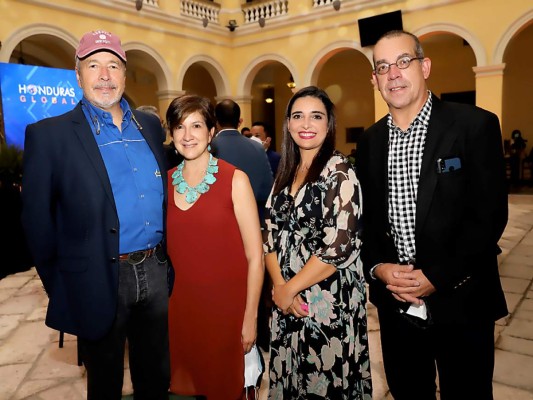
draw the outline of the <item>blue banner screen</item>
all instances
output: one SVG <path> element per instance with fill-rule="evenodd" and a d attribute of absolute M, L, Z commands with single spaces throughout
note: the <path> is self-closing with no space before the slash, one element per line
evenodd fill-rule
<path fill-rule="evenodd" d="M 77 83 L 75 71 L 62 69 L 16 64 L 0 63 L 0 84 L 5 134 L 6 143 L 23 148 L 25 130 L 27 125 L 45 118 L 59 115 L 71 110 L 82 97 L 82 92 Z"/>

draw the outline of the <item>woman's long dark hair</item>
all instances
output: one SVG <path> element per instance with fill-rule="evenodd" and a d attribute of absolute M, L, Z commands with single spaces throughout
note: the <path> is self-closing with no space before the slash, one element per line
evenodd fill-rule
<path fill-rule="evenodd" d="M 319 99 L 324 105 L 326 110 L 328 121 L 328 126 L 325 140 L 312 162 L 305 179 L 304 184 L 317 181 L 323 169 L 335 151 L 336 124 L 335 107 L 326 92 L 319 88 L 314 86 L 309 86 L 299 90 L 290 100 L 287 107 L 284 121 L 280 163 L 274 185 L 273 194 L 279 194 L 286 187 L 291 185 L 294 179 L 300 160 L 300 150 L 292 138 L 288 128 L 293 106 L 296 100 L 305 97 L 313 97 Z"/>

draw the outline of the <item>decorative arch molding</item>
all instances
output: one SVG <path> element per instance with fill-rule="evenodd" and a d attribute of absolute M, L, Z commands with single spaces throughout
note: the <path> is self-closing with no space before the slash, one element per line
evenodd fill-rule
<path fill-rule="evenodd" d="M 164 59 L 157 51 L 143 43 L 137 42 L 130 42 L 122 45 L 124 51 L 138 51 L 146 54 L 152 58 L 159 68 L 151 71 L 156 77 L 158 84 L 158 90 L 163 91 L 171 89 L 169 86 L 172 81 L 172 74 L 167 64 Z"/>
<path fill-rule="evenodd" d="M 32 24 L 22 27 L 15 31 L 2 43 L 2 47 L 0 51 L 0 62 L 9 63 L 10 56 L 20 42 L 29 37 L 36 35 L 49 35 L 61 39 L 74 49 L 73 54 L 79 43 L 79 39 L 74 36 L 70 33 L 60 28 L 46 24 Z"/>
<path fill-rule="evenodd" d="M 309 67 L 305 77 L 305 86 L 310 85 L 316 85 L 318 78 L 323 67 L 328 60 L 336 54 L 347 49 L 361 52 L 369 61 L 372 66 L 372 51 L 368 48 L 362 48 L 358 42 L 345 40 L 343 41 L 337 41 L 329 44 L 317 52 L 315 56 L 309 64 Z"/>
<path fill-rule="evenodd" d="M 229 85 L 227 76 L 219 62 L 209 56 L 203 55 L 197 55 L 192 57 L 188 60 L 180 67 L 177 82 L 178 90 L 182 90 L 184 77 L 189 68 L 194 64 L 198 64 L 205 68 L 213 79 L 216 88 L 217 96 L 229 96 Z"/>
<path fill-rule="evenodd" d="M 533 21 L 533 9 L 524 14 L 512 23 L 504 33 L 501 37 L 496 46 L 493 56 L 493 64 L 497 65 L 503 63 L 503 59 L 505 51 L 513 37 L 523 29 L 528 23 Z"/>
<path fill-rule="evenodd" d="M 466 40 L 472 49 L 476 60 L 476 66 L 487 66 L 487 55 L 483 45 L 477 37 L 467 30 L 457 25 L 451 24 L 431 24 L 413 31 L 412 33 L 421 38 L 424 36 L 431 36 L 442 32 L 455 34 Z"/>
<path fill-rule="evenodd" d="M 260 56 L 254 59 L 248 64 L 239 78 L 238 87 L 238 96 L 250 96 L 252 87 L 253 81 L 259 70 L 266 65 L 272 62 L 277 62 L 285 66 L 289 71 L 292 76 L 297 87 L 301 87 L 299 76 L 295 67 L 290 61 L 278 54 L 272 53 L 268 53 Z"/>

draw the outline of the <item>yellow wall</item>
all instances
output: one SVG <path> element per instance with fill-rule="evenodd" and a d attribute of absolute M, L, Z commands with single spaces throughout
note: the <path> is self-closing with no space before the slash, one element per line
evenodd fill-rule
<path fill-rule="evenodd" d="M 0 0 L 0 12 L 2 16 L 0 61 L 7 62 L 19 41 L 41 38 L 43 58 L 49 57 L 55 66 L 72 65 L 74 50 L 81 34 L 94 29 L 106 29 L 120 35 L 128 53 L 128 80 L 127 95 L 136 105 L 147 104 L 159 105 L 162 116 L 172 98 L 185 90 L 198 92 L 213 98 L 230 97 L 240 99 L 245 124 L 249 126 L 261 107 L 259 94 L 252 92 L 255 78 L 263 68 L 272 68 L 276 88 L 275 121 L 269 121 L 275 126 L 278 149 L 285 107 L 291 93 L 282 89 L 291 72 L 298 87 L 318 83 L 336 100 L 338 111 L 338 148 L 347 153 L 354 146 L 344 141 L 346 127 L 367 126 L 386 113 L 386 107 L 369 82 L 371 64 L 368 58 L 370 50 L 359 47 L 358 18 L 402 9 L 404 28 L 421 36 L 426 52 L 433 60 L 433 71 L 429 81 L 430 88 L 436 93 L 470 90 L 478 90 L 478 104 L 500 115 L 505 136 L 514 128 L 522 129 L 525 137 L 533 144 L 533 114 L 530 109 L 533 80 L 525 71 L 531 68 L 533 41 L 531 0 L 431 0 L 376 1 L 343 0 L 340 12 L 334 11 L 330 5 L 313 9 L 311 0 L 289 0 L 289 15 L 267 20 L 263 29 L 256 23 L 244 24 L 241 10 L 242 0 L 219 0 L 221 11 L 218 24 L 211 22 L 204 29 L 201 19 L 181 16 L 178 0 L 159 0 L 159 8 L 144 6 L 141 12 L 136 11 L 133 3 L 120 0 L 24 0 Z M 506 66 L 502 76 L 476 76 L 472 68 L 497 66 L 504 62 Z M 511 41 L 503 59 L 498 59 L 502 44 L 508 42 L 514 33 L 517 38 Z M 224 27 L 229 19 L 236 19 L 239 25 L 234 33 Z M 447 39 L 444 45 L 438 44 L 441 38 Z M 463 46 L 463 38 L 469 42 L 469 46 Z"/>
<path fill-rule="evenodd" d="M 475 75 L 472 69 L 476 64 L 474 54 L 470 46 L 463 44 L 463 39 L 457 36 L 453 36 L 451 43 L 447 42 L 446 49 L 434 43 L 429 44 L 422 42 L 426 56 L 430 58 L 432 62 L 431 73 L 427 82 L 429 87 L 435 94 L 439 96 L 443 93 L 449 93 L 475 90 Z"/>
<path fill-rule="evenodd" d="M 353 127 L 361 127 L 368 128 L 373 124 L 374 120 L 373 88 L 370 80 L 372 68 L 361 53 L 352 50 L 336 54 L 326 63 L 318 81 L 318 86 L 324 88 L 336 106 L 337 126 L 337 148 L 347 155 L 355 147 L 355 143 L 346 143 L 346 128 Z"/>
<path fill-rule="evenodd" d="M 523 32 L 524 40 L 519 43 L 511 44 L 505 54 L 504 60 L 506 65 L 505 70 L 505 82 L 503 86 L 503 131 L 506 137 L 510 137 L 512 130 L 517 129 L 521 130 L 523 137 L 528 140 L 526 151 L 529 152 L 533 145 L 533 79 L 531 79 L 533 68 L 533 45 L 533 26 L 531 26 Z"/>

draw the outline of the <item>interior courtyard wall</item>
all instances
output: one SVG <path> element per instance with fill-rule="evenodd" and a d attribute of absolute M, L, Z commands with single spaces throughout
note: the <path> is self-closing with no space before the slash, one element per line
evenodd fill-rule
<path fill-rule="evenodd" d="M 326 91 L 336 106 L 337 126 L 337 135 L 336 142 L 338 150 L 348 155 L 356 144 L 347 139 L 347 128 L 355 128 L 359 127 L 368 128 L 374 123 L 374 110 L 373 87 L 370 80 L 372 71 L 365 56 L 356 50 L 343 50 L 330 58 L 323 66 L 318 81 L 318 86 Z"/>
<path fill-rule="evenodd" d="M 187 94 L 192 94 L 207 97 L 213 102 L 217 96 L 217 92 L 215 84 L 212 77 L 206 68 L 198 64 L 194 64 L 188 68 L 184 76 L 182 88 Z"/>
<path fill-rule="evenodd" d="M 463 42 L 463 38 L 447 33 L 439 33 L 440 36 L 451 36 L 452 39 L 449 38 L 441 43 L 437 40 L 426 43 L 422 38 L 422 43 L 425 52 L 425 56 L 430 58 L 432 62 L 430 78 L 427 81 L 429 88 L 439 97 L 444 93 L 454 93 L 475 90 L 475 75 L 472 68 L 476 65 L 476 60 L 471 46 Z M 453 60 L 451 63 L 450 58 Z"/>
<path fill-rule="evenodd" d="M 281 64 L 277 64 L 274 80 L 278 89 L 276 91 L 275 114 L 275 120 L 269 123 L 273 125 L 276 138 L 275 142 L 277 151 L 279 152 L 281 148 L 283 127 L 284 123 L 285 115 L 288 103 L 293 94 L 292 90 L 286 85 L 290 78 L 290 72 Z"/>
<path fill-rule="evenodd" d="M 526 150 L 528 154 L 533 147 L 533 73 L 533 54 L 532 50 L 533 36 L 533 25 L 530 25 L 528 28 L 518 34 L 510 43 L 504 55 L 505 69 L 505 77 L 503 91 L 503 124 L 502 128 L 505 136 L 510 138 L 512 130 L 517 129 L 521 130 L 523 137 L 528 140 Z M 513 100 L 511 96 L 515 97 Z"/>
<path fill-rule="evenodd" d="M 525 11 L 531 9 L 531 2 L 527 0 L 513 0 L 509 1 L 493 0 L 477 0 L 475 1 L 451 1 L 445 6 L 432 8 L 428 7 L 420 12 L 412 12 L 405 15 L 404 26 L 407 30 L 416 31 L 422 27 L 431 26 L 438 27 L 442 25 L 453 27 L 466 33 L 463 37 L 468 40 L 467 34 L 481 42 L 486 56 L 477 60 L 478 67 L 492 62 L 492 56 L 496 45 L 508 26 Z M 407 19 L 407 27 L 405 25 Z"/>
<path fill-rule="evenodd" d="M 0 28 L 0 38 L 3 42 L 24 26 L 47 23 L 77 39 L 86 31 L 98 28 L 109 30 L 121 36 L 124 43 L 135 42 L 149 43 L 164 59 L 168 65 L 172 79 L 168 84 L 168 91 L 180 92 L 181 88 L 177 78 L 181 73 L 186 60 L 199 54 L 205 54 L 219 62 L 227 74 L 228 95 L 239 97 L 251 95 L 239 91 L 243 72 L 248 64 L 262 54 L 273 53 L 290 62 L 299 87 L 312 83 L 303 79 L 308 75 L 310 62 L 320 49 L 335 41 L 342 40 L 354 43 L 354 48 L 358 46 L 357 18 L 400 8 L 404 11 L 404 27 L 408 30 L 416 31 L 428 26 L 446 23 L 460 27 L 481 41 L 489 64 L 493 61 L 495 48 L 510 25 L 526 13 L 531 12 L 531 0 L 501 1 L 497 0 L 439 1 L 440 6 L 433 8 L 424 1 L 393 1 L 377 8 L 358 11 L 347 1 L 341 11 L 337 13 L 324 9 L 323 18 L 309 15 L 304 15 L 287 23 L 268 22 L 264 29 L 238 28 L 237 34 L 229 34 L 224 26 L 202 29 L 199 21 L 185 22 L 178 18 L 164 17 L 165 12 L 179 13 L 176 3 L 169 0 L 160 0 L 161 11 L 157 14 L 139 13 L 121 6 L 116 11 L 100 2 L 72 0 L 58 0 L 45 6 L 37 0 L 0 0 L 0 10 L 4 21 Z M 516 99 L 522 92 L 513 85 L 515 100 L 525 105 L 530 98 Z M 375 104 L 376 114 L 382 116 L 383 105 Z M 5 60 L 6 47 L 0 51 L 0 56 Z M 301 0 L 291 13 L 298 7 L 303 9 Z M 490 94 L 490 84 L 484 91 Z M 500 93 L 497 87 L 493 93 Z"/>

